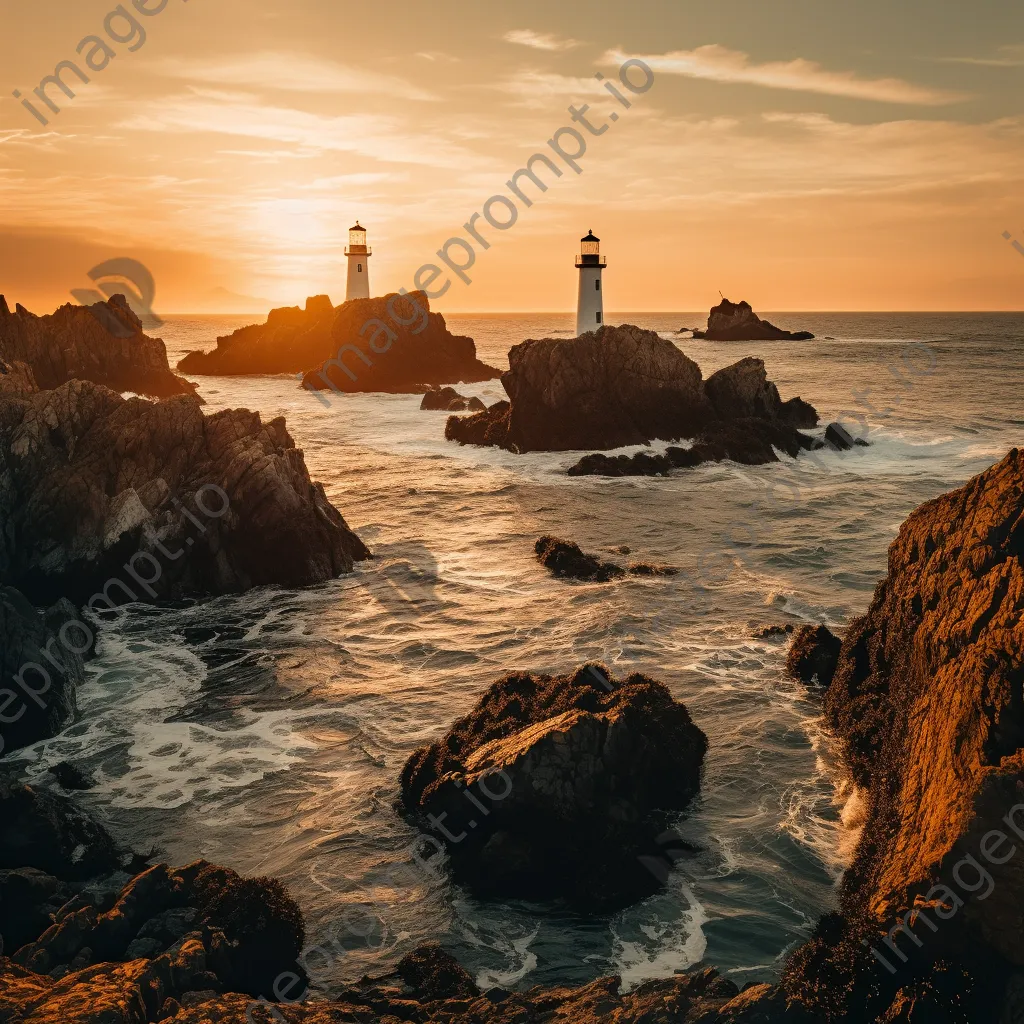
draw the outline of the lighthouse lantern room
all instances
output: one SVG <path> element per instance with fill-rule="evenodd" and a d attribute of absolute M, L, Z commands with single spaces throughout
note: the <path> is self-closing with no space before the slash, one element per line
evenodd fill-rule
<path fill-rule="evenodd" d="M 603 322 L 603 299 L 602 270 L 607 265 L 600 253 L 600 240 L 589 230 L 587 235 L 582 238 L 580 254 L 576 258 L 575 264 L 579 271 L 579 285 L 576 330 L 576 336 L 599 329 Z"/>
<path fill-rule="evenodd" d="M 367 245 L 367 232 L 358 222 L 349 230 L 349 243 L 345 249 L 348 265 L 346 300 L 370 297 L 368 261 L 373 252 Z"/>

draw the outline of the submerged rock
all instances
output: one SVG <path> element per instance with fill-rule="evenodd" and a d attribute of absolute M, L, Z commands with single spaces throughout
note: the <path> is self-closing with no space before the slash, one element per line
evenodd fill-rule
<path fill-rule="evenodd" d="M 20 390 L 53 389 L 73 379 L 86 380 L 120 391 L 163 397 L 195 392 L 195 385 L 173 373 L 169 367 L 164 342 L 143 334 L 141 321 L 131 309 L 123 295 L 116 294 L 106 301 L 89 306 L 65 304 L 49 315 L 36 316 L 20 305 L 11 313 L 4 297 L 0 295 L 0 362 L 8 365 L 8 371 L 0 371 L 0 393 Z M 20 376 L 19 387 L 5 386 L 2 378 L 16 371 Z"/>
<path fill-rule="evenodd" d="M 61 595 L 102 610 L 126 601 L 241 591 L 268 583 L 297 586 L 323 582 L 351 569 L 354 561 L 368 557 L 367 549 L 328 500 L 321 484 L 311 483 L 303 458 L 280 417 L 264 423 L 257 412 L 229 409 L 205 417 L 194 397 L 184 396 L 153 402 L 135 398 L 127 400 L 99 385 L 75 380 L 55 390 L 14 398 L 0 396 L 0 562 L 0 582 L 16 586 L 40 604 Z"/>
<path fill-rule="evenodd" d="M 576 543 L 545 535 L 535 543 L 535 552 L 540 563 L 557 577 L 598 582 L 605 582 L 625 575 L 625 569 L 613 563 L 603 561 L 592 555 L 584 554 Z"/>
<path fill-rule="evenodd" d="M 48 771 L 63 789 L 74 791 L 86 791 L 95 787 L 95 780 L 84 770 L 68 761 L 62 761 L 50 767 Z"/>
<path fill-rule="evenodd" d="M 657 843 L 668 812 L 682 810 L 698 790 L 707 738 L 663 685 L 638 673 L 617 683 L 602 666 L 589 665 L 563 677 L 512 674 L 492 685 L 469 715 L 455 723 L 445 738 L 412 754 L 402 773 L 402 804 L 434 842 L 445 843 L 455 877 L 482 894 L 538 899 L 562 897 L 595 910 L 625 905 L 657 890 L 669 873 Z"/>
<path fill-rule="evenodd" d="M 830 423 L 827 427 L 824 435 L 826 443 L 835 449 L 841 451 L 849 451 L 855 446 L 867 447 L 870 443 L 860 438 L 854 438 L 840 423 Z"/>
<path fill-rule="evenodd" d="M 806 624 L 797 632 L 787 655 L 786 669 L 789 675 L 806 683 L 816 683 L 821 686 L 828 686 L 832 681 L 838 661 L 841 645 L 841 641 L 824 625 L 811 626 Z"/>
<path fill-rule="evenodd" d="M 463 396 L 452 387 L 444 387 L 439 389 L 433 388 L 425 393 L 420 406 L 420 410 L 435 410 L 453 412 L 469 411 L 474 412 L 486 411 L 486 407 L 480 398 Z"/>
<path fill-rule="evenodd" d="M 728 460 L 747 465 L 758 465 L 779 461 L 777 449 L 794 458 L 800 451 L 812 448 L 812 439 L 787 424 L 763 419 L 747 419 L 731 422 L 716 422 L 700 433 L 689 448 L 669 446 L 662 456 L 641 452 L 633 456 L 612 456 L 596 453 L 585 456 L 566 471 L 571 476 L 666 476 L 674 469 L 691 468 L 706 463 Z"/>
<path fill-rule="evenodd" d="M 758 317 L 746 301 L 735 303 L 723 298 L 722 302 L 711 309 L 706 331 L 694 331 L 694 337 L 720 341 L 765 340 L 813 340 L 814 334 L 805 331 L 791 332 L 779 328 L 769 322 Z"/>

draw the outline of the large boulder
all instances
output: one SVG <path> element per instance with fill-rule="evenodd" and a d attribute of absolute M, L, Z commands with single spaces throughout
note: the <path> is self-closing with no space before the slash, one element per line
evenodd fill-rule
<path fill-rule="evenodd" d="M 620 327 L 604 327 L 571 340 L 528 340 L 509 350 L 510 370 L 500 378 L 511 402 L 505 435 L 499 444 L 518 452 L 610 448 L 647 442 L 655 438 L 690 436 L 714 414 L 703 390 L 700 368 L 674 345 L 653 332 L 627 325 Z"/>
<path fill-rule="evenodd" d="M 18 587 L 33 601 L 43 604 L 62 594 L 81 604 L 99 592 L 102 608 L 124 601 L 239 591 L 262 584 L 298 586 L 322 582 L 351 569 L 354 561 L 368 557 L 366 548 L 326 497 L 323 487 L 310 481 L 301 451 L 296 448 L 281 417 L 264 423 L 257 412 L 229 409 L 206 417 L 192 395 L 155 402 L 124 398 L 99 385 L 74 380 L 55 390 L 0 400 L 0 581 Z"/>
<path fill-rule="evenodd" d="M 7 688 L 0 688 L 0 755 L 55 735 L 73 720 L 76 712 L 76 690 L 84 681 L 84 656 L 90 645 L 84 643 L 87 632 L 79 622 L 76 609 L 64 598 L 45 612 L 38 611 L 15 588 L 0 586 L 0 680 Z M 60 642 L 61 629 L 70 643 Z"/>
<path fill-rule="evenodd" d="M 411 755 L 401 776 L 401 800 L 405 810 L 447 849 L 455 876 L 480 893 L 536 899 L 560 896 L 591 908 L 605 909 L 634 901 L 656 890 L 667 874 L 650 866 L 659 853 L 655 838 L 665 830 L 667 812 L 682 810 L 698 791 L 707 738 L 663 685 L 637 672 L 617 683 L 602 666 L 588 665 L 567 676 L 512 674 L 495 683 L 467 716 L 456 722 L 445 737 Z"/>
<path fill-rule="evenodd" d="M 510 370 L 501 377 L 511 402 L 498 404 L 473 416 L 449 418 L 445 438 L 463 443 L 497 445 L 517 452 L 607 449 L 662 440 L 720 435 L 729 425 L 744 421 L 755 435 L 771 428 L 786 428 L 790 438 L 785 447 L 792 447 L 796 427 L 813 426 L 818 420 L 812 407 L 798 399 L 783 403 L 761 360 L 749 358 L 721 370 L 704 383 L 700 368 L 672 343 L 649 331 L 627 325 L 607 327 L 567 340 L 527 340 L 509 352 Z"/>
<path fill-rule="evenodd" d="M 65 304 L 49 315 L 36 316 L 19 304 L 12 314 L 4 298 L 0 295 L 0 364 L 22 364 L 31 371 L 31 379 L 40 389 L 53 389 L 73 379 L 87 380 L 107 386 L 115 391 L 129 391 L 152 396 L 167 396 L 193 393 L 196 386 L 170 371 L 163 341 L 143 334 L 141 322 L 122 295 L 116 294 L 106 301 L 89 306 Z M 31 390 L 29 379 L 22 368 L 20 390 Z M 0 392 L 16 390 L 0 381 Z M 0 369 L 0 377 L 11 374 Z"/>
<path fill-rule="evenodd" d="M 813 334 L 805 331 L 791 332 L 779 328 L 769 322 L 758 317 L 746 301 L 735 303 L 723 298 L 721 303 L 710 310 L 707 331 L 694 331 L 694 337 L 722 341 L 763 340 L 810 340 L 814 338 Z"/>

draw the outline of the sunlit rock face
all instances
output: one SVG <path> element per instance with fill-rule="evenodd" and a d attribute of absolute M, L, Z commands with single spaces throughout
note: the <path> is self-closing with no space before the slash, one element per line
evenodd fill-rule
<path fill-rule="evenodd" d="M 556 677 L 514 674 L 494 683 L 470 714 L 456 723 L 442 740 L 413 754 L 402 772 L 402 802 L 405 809 L 447 848 L 455 875 L 483 893 L 541 898 L 559 896 L 596 908 L 627 903 L 656 890 L 665 878 L 645 860 L 658 854 L 656 838 L 666 825 L 661 811 L 682 810 L 698 790 L 707 739 L 663 685 L 638 673 L 616 683 L 602 666 L 585 666 L 571 675 Z"/>
<path fill-rule="evenodd" d="M 76 380 L 54 390 L 0 400 L 0 582 L 16 586 L 36 603 L 47 603 L 63 595 L 83 604 L 98 592 L 114 603 L 181 595 L 235 592 L 268 583 L 296 586 L 322 582 L 352 569 L 353 561 L 368 557 L 366 548 L 327 499 L 321 485 L 311 482 L 301 451 L 296 448 L 281 417 L 264 423 L 257 412 L 227 410 L 205 417 L 195 396 L 181 396 L 156 402 L 124 398 L 100 385 Z"/>
<path fill-rule="evenodd" d="M 163 341 L 143 334 L 141 322 L 122 295 L 115 295 L 106 301 L 89 306 L 66 304 L 50 315 L 36 316 L 18 304 L 13 314 L 0 295 L 0 392 L 15 390 L 10 380 L 5 388 L 3 364 L 23 364 L 31 374 L 31 382 L 43 389 L 55 388 L 73 379 L 88 380 L 116 390 L 161 397 L 194 393 L 195 386 L 170 370 Z M 24 386 L 30 382 L 25 369 L 20 369 Z"/>
<path fill-rule="evenodd" d="M 855 858 L 842 883 L 841 914 L 824 918 L 814 939 L 791 957 L 784 982 L 788 992 L 829 1022 L 939 1020 L 954 1000 L 964 1020 L 1017 1021 L 1024 959 L 1019 939 L 1024 903 L 1024 453 L 1015 449 L 997 464 L 958 489 L 922 505 L 909 516 L 889 550 L 888 575 L 879 583 L 867 614 L 849 624 L 824 706 L 827 721 L 842 741 L 855 781 L 868 792 L 868 813 Z"/>

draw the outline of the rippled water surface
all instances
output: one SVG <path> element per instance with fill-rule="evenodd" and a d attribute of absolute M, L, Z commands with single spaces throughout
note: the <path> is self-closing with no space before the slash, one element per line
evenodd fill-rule
<path fill-rule="evenodd" d="M 286 420 L 311 472 L 378 557 L 328 585 L 294 592 L 270 588 L 184 607 L 130 609 L 105 629 L 74 727 L 20 755 L 28 778 L 68 756 L 82 762 L 102 781 L 84 798 L 122 838 L 179 864 L 199 856 L 285 880 L 304 908 L 310 940 L 331 948 L 311 953 L 308 966 L 325 989 L 388 964 L 423 939 L 441 938 L 487 985 L 585 980 L 616 970 L 631 984 L 706 960 L 743 981 L 769 977 L 834 899 L 835 883 L 855 836 L 856 808 L 820 728 L 814 696 L 783 677 L 784 643 L 751 637 L 765 623 L 822 621 L 839 628 L 864 609 L 884 568 L 886 549 L 909 510 L 985 468 L 1024 437 L 1024 315 L 778 314 L 773 321 L 819 335 L 813 343 L 677 343 L 709 373 L 748 354 L 763 357 L 784 398 L 798 394 L 818 407 L 823 424 L 839 416 L 873 442 L 869 448 L 751 468 L 722 464 L 681 471 L 667 479 L 568 478 L 574 453 L 523 455 L 451 445 L 443 440 L 444 413 L 419 412 L 419 396 L 333 396 L 329 409 L 287 377 L 199 378 L 209 410 L 243 405 Z M 414 747 L 438 737 L 501 674 L 514 668 L 561 673 L 587 659 L 605 660 L 617 674 L 640 669 L 665 682 L 711 739 L 702 793 L 679 829 L 700 851 L 682 859 L 663 893 L 611 918 L 587 917 L 556 906 L 482 904 L 415 863 L 414 832 L 393 810 L 399 770 Z M 575 585 L 552 580 L 533 558 L 533 541 L 545 532 L 569 536 L 590 552 L 678 565 L 676 577 Z M 507 348 L 527 337 L 570 336 L 571 316 L 450 316 L 451 329 L 475 337 L 483 359 L 505 368 Z M 172 317 L 162 330 L 172 362 L 253 318 Z M 702 320 L 697 313 L 612 316 L 671 335 Z M 460 388 L 489 402 L 504 396 L 498 381 Z"/>

